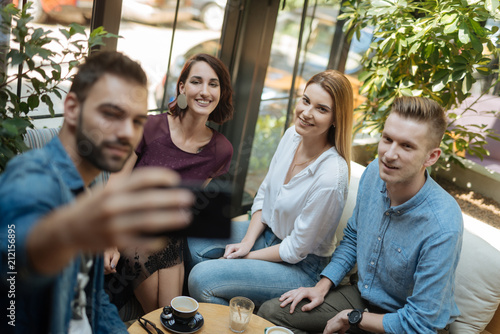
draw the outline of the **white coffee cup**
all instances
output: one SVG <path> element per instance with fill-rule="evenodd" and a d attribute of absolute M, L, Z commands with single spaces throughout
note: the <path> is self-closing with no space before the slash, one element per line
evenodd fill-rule
<path fill-rule="evenodd" d="M 284 327 L 279 326 L 275 326 L 273 327 L 269 327 L 265 329 L 265 334 L 292 334 L 294 333 L 290 330 Z"/>

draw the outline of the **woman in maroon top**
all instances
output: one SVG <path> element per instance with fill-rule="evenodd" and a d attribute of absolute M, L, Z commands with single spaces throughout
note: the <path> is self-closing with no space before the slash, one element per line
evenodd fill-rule
<path fill-rule="evenodd" d="M 211 179 L 228 172 L 233 151 L 232 146 L 224 136 L 208 126 L 208 121 L 221 124 L 232 118 L 233 111 L 232 100 L 232 91 L 229 72 L 221 60 L 206 54 L 197 54 L 190 58 L 184 66 L 177 83 L 177 98 L 169 104 L 169 112 L 149 117 L 144 129 L 143 139 L 128 162 L 124 170 L 146 166 L 163 166 L 177 171 L 183 180 L 200 182 L 206 185 Z M 121 250 L 122 256 L 120 275 L 130 283 L 131 277 L 135 295 L 146 313 L 169 304 L 172 298 L 182 294 L 184 276 L 183 253 L 185 241 L 183 237 L 174 234 L 169 237 L 168 246 L 159 252 L 152 253 L 145 249 L 137 248 Z M 121 253 L 111 250 L 105 253 L 105 272 L 116 273 L 116 266 Z M 123 296 L 111 299 L 115 302 L 123 301 Z M 116 182 L 117 176 L 110 178 L 110 182 Z"/>

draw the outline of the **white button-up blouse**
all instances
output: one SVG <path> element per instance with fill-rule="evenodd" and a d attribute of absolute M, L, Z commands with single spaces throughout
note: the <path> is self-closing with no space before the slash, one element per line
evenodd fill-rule
<path fill-rule="evenodd" d="M 273 157 L 267 174 L 259 189 L 252 206 L 252 214 L 262 209 L 262 222 L 270 227 L 274 234 L 282 240 L 279 249 L 279 253 L 282 260 L 288 263 L 295 264 L 306 258 L 309 253 L 324 257 L 330 256 L 334 249 L 334 235 L 340 219 L 347 198 L 348 186 L 348 169 L 347 162 L 338 153 L 334 147 L 326 151 L 307 167 L 296 175 L 285 185 L 284 181 L 293 159 L 297 148 L 302 138 L 292 125 L 284 134 Z"/>

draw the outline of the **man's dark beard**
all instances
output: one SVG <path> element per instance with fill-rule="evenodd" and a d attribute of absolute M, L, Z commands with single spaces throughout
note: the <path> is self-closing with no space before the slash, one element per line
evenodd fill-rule
<path fill-rule="evenodd" d="M 130 154 L 132 153 L 133 149 L 130 144 L 130 143 L 118 140 L 113 142 L 109 141 L 104 141 L 98 146 L 87 136 L 85 134 L 82 128 L 82 123 L 81 120 L 77 128 L 76 136 L 76 140 L 78 152 L 81 157 L 91 163 L 95 167 L 103 171 L 113 172 L 117 172 L 121 170 L 126 161 L 126 158 L 121 165 L 117 166 L 112 165 L 108 164 L 102 152 L 103 147 L 110 144 L 115 145 L 128 146 L 130 149 Z"/>

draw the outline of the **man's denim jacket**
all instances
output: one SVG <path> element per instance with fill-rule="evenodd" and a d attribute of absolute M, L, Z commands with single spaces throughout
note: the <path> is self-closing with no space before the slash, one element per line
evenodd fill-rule
<path fill-rule="evenodd" d="M 31 151 L 14 158 L 9 163 L 4 173 L 0 175 L 0 246 L 1 292 L 2 306 L 11 307 L 9 318 L 1 320 L 0 333 L 67 333 L 72 314 L 71 303 L 74 297 L 77 278 L 80 266 L 80 257 L 75 258 L 64 270 L 53 276 L 40 275 L 34 271 L 27 257 L 26 244 L 27 237 L 34 225 L 43 217 L 57 208 L 72 202 L 77 194 L 83 191 L 84 184 L 74 164 L 60 142 L 57 136 L 42 149 Z M 104 284 L 103 263 L 102 256 L 97 256 L 89 274 L 90 278 L 86 288 L 86 294 L 88 298 L 87 310 L 93 333 L 127 333 L 126 328 L 118 315 L 116 307 L 112 305 L 103 289 Z"/>

